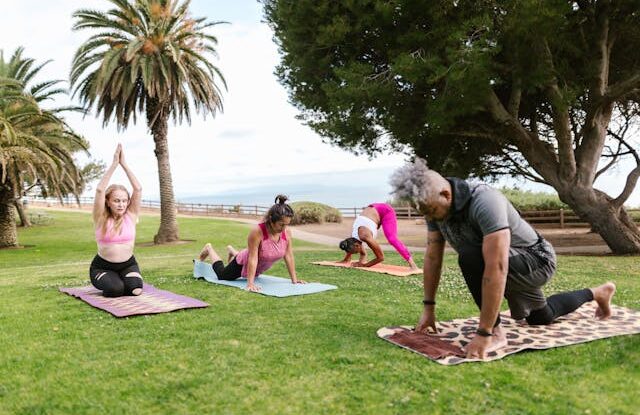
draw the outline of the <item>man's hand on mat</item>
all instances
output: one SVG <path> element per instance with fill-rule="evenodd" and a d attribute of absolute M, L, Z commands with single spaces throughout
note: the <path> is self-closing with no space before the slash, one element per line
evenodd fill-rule
<path fill-rule="evenodd" d="M 493 341 L 493 337 L 486 337 L 478 335 L 475 335 L 471 342 L 465 346 L 466 358 L 474 358 L 485 359 L 487 350 Z"/>
<path fill-rule="evenodd" d="M 366 263 L 362 262 L 353 262 L 352 265 L 352 267 L 366 267 Z"/>
<path fill-rule="evenodd" d="M 292 280 L 292 284 L 306 284 L 306 281 L 302 280 L 295 279 L 297 280 Z"/>
<path fill-rule="evenodd" d="M 254 284 L 247 284 L 246 290 L 253 292 L 259 292 L 261 289 L 261 287 Z"/>
<path fill-rule="evenodd" d="M 429 310 L 425 309 L 423 312 L 421 317 L 417 325 L 413 331 L 426 334 L 439 334 L 436 326 L 435 311 L 433 310 Z"/>

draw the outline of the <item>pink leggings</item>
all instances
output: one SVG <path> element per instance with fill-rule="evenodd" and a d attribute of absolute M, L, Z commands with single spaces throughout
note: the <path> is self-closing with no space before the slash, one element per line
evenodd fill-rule
<path fill-rule="evenodd" d="M 408 261 L 411 257 L 410 253 L 402 242 L 397 238 L 397 221 L 395 211 L 392 206 L 384 203 L 373 203 L 368 206 L 375 208 L 380 217 L 381 225 L 385 236 L 388 241 L 404 259 Z"/>

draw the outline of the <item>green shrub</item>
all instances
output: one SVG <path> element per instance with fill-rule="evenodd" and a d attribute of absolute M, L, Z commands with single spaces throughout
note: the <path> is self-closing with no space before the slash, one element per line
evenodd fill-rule
<path fill-rule="evenodd" d="M 557 194 L 542 192 L 525 191 L 517 188 L 504 188 L 499 189 L 516 208 L 521 211 L 534 210 L 548 210 L 569 209 L 569 206 L 562 202 L 560 200 Z"/>
<path fill-rule="evenodd" d="M 341 223 L 342 219 L 342 216 L 339 210 L 330 206 L 321 203 L 302 201 L 300 202 L 294 202 L 290 204 L 294 211 L 294 216 L 291 223 L 293 225 L 312 223 L 323 223 L 327 222 L 332 223 Z"/>

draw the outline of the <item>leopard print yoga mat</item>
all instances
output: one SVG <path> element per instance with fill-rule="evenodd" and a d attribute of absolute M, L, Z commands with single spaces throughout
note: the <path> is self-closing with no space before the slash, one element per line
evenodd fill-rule
<path fill-rule="evenodd" d="M 443 365 L 453 365 L 466 362 L 498 360 L 508 355 L 527 349 L 545 349 L 576 344 L 616 336 L 640 333 L 640 312 L 619 306 L 612 306 L 612 316 L 606 320 L 595 319 L 596 302 L 591 301 L 572 313 L 559 318 L 554 323 L 544 326 L 530 326 L 525 323 L 516 322 L 507 315 L 501 315 L 503 329 L 506 334 L 508 342 L 506 347 L 488 354 L 484 360 L 476 359 L 467 359 L 454 351 L 461 349 L 473 338 L 478 325 L 478 318 L 459 319 L 437 323 L 441 336 L 440 340 L 451 346 L 452 353 L 442 353 L 445 347 L 439 346 L 440 355 L 428 348 L 421 352 L 417 345 L 425 335 L 414 333 L 409 326 L 383 327 L 376 332 L 379 337 L 399 346 L 423 355 Z"/>

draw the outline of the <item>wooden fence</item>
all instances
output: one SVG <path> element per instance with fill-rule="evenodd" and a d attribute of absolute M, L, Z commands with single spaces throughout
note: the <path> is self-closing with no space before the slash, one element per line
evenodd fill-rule
<path fill-rule="evenodd" d="M 261 217 L 268 211 L 269 207 L 256 205 L 228 204 L 176 203 L 178 214 L 201 216 L 223 216 L 246 217 Z M 583 221 L 570 210 L 560 209 L 555 210 L 525 211 L 520 213 L 528 222 L 539 227 L 588 227 L 589 225 Z M 36 198 L 32 197 L 27 199 L 27 203 L 36 206 L 59 206 L 89 208 L 93 205 L 93 197 L 79 198 L 80 207 L 75 198 L 65 198 L 61 200 L 54 198 Z M 410 207 L 395 207 L 396 214 L 399 219 L 424 219 L 415 209 Z M 364 207 L 343 207 L 338 209 L 344 218 L 352 218 L 357 216 Z M 142 210 L 159 212 L 161 202 L 157 201 L 142 200 Z M 640 209 L 628 209 L 627 211 L 634 219 L 635 223 L 640 223 Z"/>

